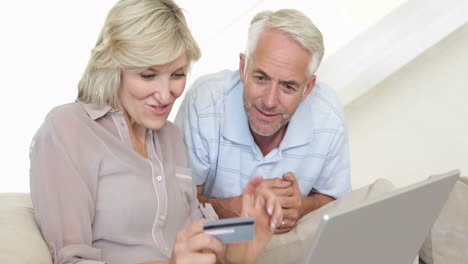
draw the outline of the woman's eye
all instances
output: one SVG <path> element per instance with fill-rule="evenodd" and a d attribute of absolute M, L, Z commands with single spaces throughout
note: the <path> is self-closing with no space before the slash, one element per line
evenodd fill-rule
<path fill-rule="evenodd" d="M 152 79 L 157 75 L 155 74 L 142 74 L 140 76 L 144 79 L 148 79 L 146 80 Z"/>
<path fill-rule="evenodd" d="M 176 73 L 175 72 L 174 77 L 178 78 L 182 78 L 186 77 L 186 74 L 184 73 Z"/>

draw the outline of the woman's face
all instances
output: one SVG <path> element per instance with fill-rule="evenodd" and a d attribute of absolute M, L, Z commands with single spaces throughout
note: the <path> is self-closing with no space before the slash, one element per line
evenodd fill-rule
<path fill-rule="evenodd" d="M 129 70 L 122 70 L 121 77 L 121 86 L 119 90 L 119 100 L 123 109 L 128 115 L 131 125 L 135 123 L 146 128 L 157 130 L 164 126 L 175 100 L 182 94 L 186 84 L 187 62 L 187 57 L 184 52 L 182 55 L 172 62 L 162 65 L 156 65 L 145 69 Z"/>

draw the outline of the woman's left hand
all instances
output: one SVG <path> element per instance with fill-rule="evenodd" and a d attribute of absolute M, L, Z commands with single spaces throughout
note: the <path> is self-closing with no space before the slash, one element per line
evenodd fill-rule
<path fill-rule="evenodd" d="M 279 200 L 271 190 L 260 186 L 264 178 L 257 177 L 252 179 L 245 188 L 242 195 L 242 217 L 251 217 L 255 218 L 255 231 L 253 240 L 239 243 L 228 244 L 226 248 L 226 254 L 225 256 L 227 263 L 254 263 L 257 257 L 265 247 L 267 243 L 271 240 L 275 230 L 282 220 L 282 209 Z"/>

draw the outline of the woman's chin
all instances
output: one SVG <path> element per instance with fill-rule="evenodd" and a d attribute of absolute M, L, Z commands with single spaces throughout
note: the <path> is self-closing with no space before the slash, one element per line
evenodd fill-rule
<path fill-rule="evenodd" d="M 145 122 L 145 127 L 148 129 L 154 130 L 158 130 L 162 128 L 167 122 L 167 120 L 165 117 L 164 119 L 158 120 L 152 120 L 148 122 Z"/>

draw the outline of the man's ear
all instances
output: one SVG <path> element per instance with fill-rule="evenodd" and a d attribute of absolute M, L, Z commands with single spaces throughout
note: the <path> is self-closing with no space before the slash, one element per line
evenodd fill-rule
<path fill-rule="evenodd" d="M 301 97 L 301 101 L 303 101 L 310 93 L 313 89 L 316 81 L 316 75 L 312 75 L 310 79 L 305 88 Z"/>
<path fill-rule="evenodd" d="M 241 53 L 239 55 L 239 67 L 240 79 L 243 83 L 244 81 L 244 71 L 246 66 L 245 63 L 245 54 Z"/>

